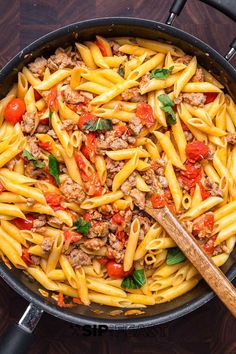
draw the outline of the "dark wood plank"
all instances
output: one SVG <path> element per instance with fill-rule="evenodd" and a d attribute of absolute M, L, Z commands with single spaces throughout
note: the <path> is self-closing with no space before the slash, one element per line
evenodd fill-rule
<path fill-rule="evenodd" d="M 35 332 L 35 341 L 29 354 L 75 354 L 79 353 L 94 354 L 119 354 L 123 353 L 136 354 L 232 354 L 236 353 L 236 322 L 220 302 L 215 299 L 193 313 L 167 324 L 156 327 L 134 331 L 109 332 L 100 337 L 86 337 L 82 328 L 62 321 L 45 314 L 39 324 Z M 4 65 L 8 60 L 27 44 L 50 31 L 70 23 L 90 18 L 110 16 L 131 16 L 152 19 L 162 22 L 166 20 L 172 0 L 40 0 L 1 0 L 0 5 L 0 68 Z M 179 18 L 175 22 L 175 26 L 191 33 L 209 44 L 221 53 L 226 53 L 229 43 L 236 31 L 236 24 L 224 15 L 196 0 L 188 0 L 187 4 Z M 0 279 L 0 333 L 1 335 L 10 323 L 19 319 L 27 305 L 26 301 L 20 297 Z"/>

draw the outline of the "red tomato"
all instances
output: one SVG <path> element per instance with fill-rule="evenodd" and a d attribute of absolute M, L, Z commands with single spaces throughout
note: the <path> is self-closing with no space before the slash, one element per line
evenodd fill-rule
<path fill-rule="evenodd" d="M 155 123 L 155 119 L 153 113 L 152 107 L 148 104 L 143 102 L 139 103 L 138 103 L 137 107 L 136 112 L 137 117 L 140 118 L 141 121 L 143 125 L 145 125 L 149 128 Z"/>
<path fill-rule="evenodd" d="M 78 241 L 81 240 L 82 236 L 81 234 L 71 230 L 65 230 L 63 234 L 64 235 L 64 239 L 67 240 L 71 240 L 69 241 L 73 243 Z"/>
<path fill-rule="evenodd" d="M 87 194 L 93 196 L 99 196 L 101 195 L 103 191 L 103 186 L 102 188 L 101 182 L 99 178 L 97 173 L 96 173 L 88 179 L 90 180 L 86 183 L 87 190 Z"/>
<path fill-rule="evenodd" d="M 209 152 L 209 149 L 207 145 L 200 141 L 195 141 L 186 145 L 186 155 L 188 160 L 193 163 L 201 160 L 207 157 Z"/>
<path fill-rule="evenodd" d="M 105 257 L 97 257 L 97 261 L 102 265 L 106 265 L 109 261 L 109 259 Z"/>
<path fill-rule="evenodd" d="M 46 141 L 42 142 L 44 141 L 39 141 L 38 143 L 39 147 L 43 149 L 43 150 L 50 151 L 48 152 L 52 151 L 52 148 L 51 141 Z"/>
<path fill-rule="evenodd" d="M 28 251 L 28 248 L 27 248 L 23 246 L 22 247 L 22 257 L 21 257 L 26 264 L 28 265 L 32 263 L 31 260 L 30 255 Z"/>
<path fill-rule="evenodd" d="M 183 184 L 189 188 L 191 188 L 195 186 L 200 180 L 201 178 L 202 170 L 201 166 L 197 166 L 187 161 L 184 165 L 185 165 L 186 170 L 181 170 L 179 179 L 180 178 Z"/>
<path fill-rule="evenodd" d="M 123 268 L 123 264 L 116 263 L 115 261 L 109 261 L 107 264 L 107 268 L 108 274 L 110 277 L 119 278 L 121 278 L 129 276 L 133 271 L 133 269 L 127 272 L 125 272 Z"/>
<path fill-rule="evenodd" d="M 38 91 L 34 89 L 34 95 L 35 101 L 39 101 L 37 100 L 41 99 L 41 97 L 42 97 Z"/>
<path fill-rule="evenodd" d="M 86 212 L 83 216 L 84 220 L 88 222 L 91 220 L 90 212 Z"/>
<path fill-rule="evenodd" d="M 58 111 L 58 103 L 57 98 L 58 94 L 57 90 L 57 86 L 53 86 L 55 87 L 52 87 L 48 96 L 48 105 L 49 109 L 51 109 L 53 111 Z"/>
<path fill-rule="evenodd" d="M 215 249 L 215 246 L 214 245 L 217 235 L 215 235 L 211 237 L 203 246 L 204 251 L 209 254 L 212 255 Z"/>
<path fill-rule="evenodd" d="M 82 301 L 78 298 L 72 298 L 72 301 L 77 304 L 82 304 Z"/>
<path fill-rule="evenodd" d="M 49 118 L 43 118 L 45 119 L 41 119 L 40 122 L 42 124 L 49 125 Z"/>
<path fill-rule="evenodd" d="M 52 208 L 60 206 L 62 201 L 65 199 L 63 195 L 54 193 L 46 193 L 45 196 L 47 204 L 51 206 Z"/>
<path fill-rule="evenodd" d="M 23 99 L 19 98 L 14 98 L 8 103 L 5 109 L 4 116 L 5 120 L 10 123 L 12 124 L 16 124 L 16 123 L 21 121 L 22 119 L 22 117 L 26 110 L 26 107 Z"/>
<path fill-rule="evenodd" d="M 73 304 L 68 303 L 67 305 L 64 301 L 64 297 L 63 293 L 60 292 L 58 295 L 58 298 L 57 303 L 59 307 L 64 308 L 69 308 L 73 307 Z"/>
<path fill-rule="evenodd" d="M 96 152 L 96 137 L 94 133 L 88 133 L 86 136 L 85 143 L 82 147 L 81 150 L 85 157 L 92 162 L 95 162 Z"/>
<path fill-rule="evenodd" d="M 200 181 L 199 184 L 198 182 L 200 188 L 201 196 L 203 200 L 208 199 L 206 198 L 210 197 L 210 192 L 207 191 L 204 187 Z"/>
<path fill-rule="evenodd" d="M 123 231 L 118 231 L 117 229 L 116 234 L 116 236 L 118 240 L 122 242 L 124 244 L 126 240 L 127 236 L 126 238 L 126 233 Z"/>
<path fill-rule="evenodd" d="M 205 104 L 206 104 L 210 103 L 214 101 L 218 94 L 219 93 L 211 92 L 207 92 L 206 94 L 205 92 L 206 99 Z"/>
<path fill-rule="evenodd" d="M 114 215 L 111 220 L 113 224 L 120 224 L 124 221 L 124 217 L 122 216 L 118 213 Z"/>
<path fill-rule="evenodd" d="M 25 230 L 31 230 L 33 226 L 33 221 L 36 219 L 32 216 L 27 214 L 26 219 L 17 218 L 13 219 L 13 223 L 20 229 Z"/>
<path fill-rule="evenodd" d="M 80 130 L 81 130 L 85 129 L 82 127 L 89 121 L 96 121 L 97 119 L 98 118 L 94 115 L 88 112 L 83 112 L 80 117 L 78 122 L 78 126 Z"/>
<path fill-rule="evenodd" d="M 107 52 L 106 48 L 103 42 L 98 38 L 97 38 L 95 42 L 96 44 L 99 48 L 103 56 L 107 56 L 108 55 Z"/>
<path fill-rule="evenodd" d="M 187 125 L 183 122 L 181 122 L 182 129 L 185 131 L 189 131 L 189 129 Z"/>
<path fill-rule="evenodd" d="M 153 208 L 160 208 L 165 206 L 166 205 L 166 201 L 164 195 L 156 194 L 154 194 L 151 199 L 152 204 Z"/>
<path fill-rule="evenodd" d="M 206 231 L 209 233 L 213 231 L 214 225 L 214 214 L 210 212 L 205 214 L 204 214 L 194 220 L 193 227 L 193 233 L 194 235 L 198 235 L 201 231 Z"/>

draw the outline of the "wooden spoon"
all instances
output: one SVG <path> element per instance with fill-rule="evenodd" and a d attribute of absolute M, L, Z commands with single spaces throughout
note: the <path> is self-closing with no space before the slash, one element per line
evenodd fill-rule
<path fill-rule="evenodd" d="M 158 209 L 154 209 L 150 207 L 147 207 L 143 210 L 159 223 L 175 242 L 209 285 L 236 319 L 236 289 L 223 273 L 213 262 L 201 248 L 198 243 L 186 230 L 166 206 Z"/>

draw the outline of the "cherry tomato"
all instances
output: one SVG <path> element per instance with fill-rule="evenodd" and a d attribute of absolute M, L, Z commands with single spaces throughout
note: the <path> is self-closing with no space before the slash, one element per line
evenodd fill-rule
<path fill-rule="evenodd" d="M 22 117 L 26 110 L 26 107 L 23 99 L 19 98 L 13 98 L 7 105 L 4 113 L 4 117 L 6 121 L 12 124 L 16 124 L 16 123 L 21 121 L 22 119 Z"/>
<path fill-rule="evenodd" d="M 39 147 L 43 149 L 43 150 L 50 151 L 48 152 L 52 151 L 52 148 L 51 141 L 46 141 L 42 142 L 44 141 L 39 141 L 38 143 Z"/>
<path fill-rule="evenodd" d="M 158 194 L 154 194 L 151 199 L 152 204 L 153 208 L 160 208 L 165 206 L 166 205 L 166 201 L 164 195 Z"/>
<path fill-rule="evenodd" d="M 96 152 L 96 137 L 94 133 L 88 133 L 90 134 L 86 134 L 85 143 L 82 147 L 81 150 L 85 157 L 89 160 L 94 163 L 95 162 Z"/>
<path fill-rule="evenodd" d="M 133 271 L 133 269 L 127 272 L 125 272 L 123 268 L 123 264 L 116 263 L 115 261 L 109 261 L 107 264 L 107 268 L 108 274 L 110 277 L 117 278 L 121 278 L 129 276 Z"/>
<path fill-rule="evenodd" d="M 193 225 L 193 234 L 196 235 L 200 233 L 200 231 L 204 230 L 209 232 L 209 233 L 213 231 L 214 225 L 214 214 L 210 212 L 205 214 L 204 214 L 194 220 Z"/>
<path fill-rule="evenodd" d="M 200 141 L 195 141 L 186 145 L 186 155 L 188 160 L 193 163 L 201 160 L 207 157 L 209 152 L 209 149 L 207 145 Z"/>
<path fill-rule="evenodd" d="M 32 263 L 29 252 L 28 253 L 28 248 L 27 248 L 23 246 L 22 247 L 22 257 L 21 257 L 26 264 L 28 265 Z"/>
<path fill-rule="evenodd" d="M 84 220 L 88 222 L 91 220 L 90 212 L 86 212 L 83 216 Z"/>
<path fill-rule="evenodd" d="M 200 188 L 201 196 L 203 200 L 208 199 L 206 198 L 210 197 L 210 192 L 207 191 L 204 187 L 200 181 L 199 184 L 198 182 Z"/>
<path fill-rule="evenodd" d="M 210 103 L 214 101 L 218 94 L 219 93 L 211 92 L 207 92 L 206 94 L 205 92 L 206 99 L 205 104 L 206 104 Z"/>
<path fill-rule="evenodd" d="M 40 122 L 42 124 L 49 125 L 49 118 L 43 118 L 45 119 L 41 119 Z"/>
<path fill-rule="evenodd" d="M 37 101 L 42 98 L 42 97 L 38 91 L 34 89 L 34 95 L 35 101 Z"/>
<path fill-rule="evenodd" d="M 113 224 L 120 224 L 124 221 L 124 217 L 119 214 L 121 213 L 118 213 L 114 215 L 111 220 Z"/>
<path fill-rule="evenodd" d="M 214 245 L 217 235 L 215 235 L 211 237 L 203 246 L 204 251 L 209 254 L 212 255 L 215 249 L 215 245 Z"/>
<path fill-rule="evenodd" d="M 99 178 L 97 173 L 95 173 L 89 180 L 86 184 L 87 190 L 87 194 L 93 196 L 99 196 L 101 195 L 103 191 L 103 186 L 102 188 L 101 182 Z"/>
<path fill-rule="evenodd" d="M 97 261 L 102 265 L 106 265 L 109 261 L 109 259 L 105 257 L 97 257 Z"/>
<path fill-rule="evenodd" d="M 149 128 L 154 125 L 155 121 L 155 119 L 153 113 L 152 107 L 148 104 L 143 102 L 139 103 L 138 103 L 137 107 L 136 112 L 137 117 L 140 118 L 141 121 L 143 125 L 145 125 Z"/>
<path fill-rule="evenodd" d="M 57 86 L 53 86 L 55 87 L 52 87 L 48 96 L 48 105 L 49 109 L 53 110 L 51 111 L 56 111 L 57 113 L 58 109 L 58 103 L 57 98 L 58 94 L 57 90 Z"/>
<path fill-rule="evenodd" d="M 25 230 L 31 230 L 33 226 L 33 221 L 36 219 L 32 216 L 27 214 L 26 219 L 17 218 L 13 219 L 13 223 L 20 229 Z"/>
<path fill-rule="evenodd" d="M 122 242 L 124 244 L 126 240 L 127 237 L 125 232 L 123 231 L 118 231 L 117 229 L 116 234 L 116 236 L 118 240 Z"/>
<path fill-rule="evenodd" d="M 196 166 L 188 161 L 184 163 L 186 170 L 182 170 L 179 177 L 183 184 L 189 188 L 191 188 L 193 187 L 200 181 L 202 173 L 202 169 L 201 166 Z"/>
<path fill-rule="evenodd" d="M 80 130 L 83 130 L 84 125 L 90 121 L 96 121 L 97 119 L 98 118 L 94 115 L 88 112 L 83 112 L 80 117 L 78 122 L 78 126 Z"/>
<path fill-rule="evenodd" d="M 107 52 L 106 48 L 103 42 L 98 37 L 95 42 L 96 44 L 99 48 L 103 56 L 107 56 L 108 55 Z"/>
<path fill-rule="evenodd" d="M 47 204 L 51 206 L 52 208 L 60 206 L 62 201 L 65 199 L 63 195 L 55 193 L 47 193 L 46 192 L 45 197 Z"/>

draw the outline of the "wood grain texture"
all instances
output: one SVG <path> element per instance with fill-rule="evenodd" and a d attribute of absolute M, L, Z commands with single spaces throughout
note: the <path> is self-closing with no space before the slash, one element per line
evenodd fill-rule
<path fill-rule="evenodd" d="M 37 327 L 35 334 L 35 342 L 29 354 L 77 354 L 81 353 L 92 354 L 197 354 L 236 354 L 236 322 L 219 300 L 215 299 L 198 310 L 182 318 L 160 326 L 146 329 L 105 333 L 102 337 L 94 336 L 88 337 L 84 336 L 83 329 L 57 319 L 45 314 Z M 70 23 L 91 18 L 110 16 L 130 16 L 165 21 L 172 0 L 33 0 L 0 0 L 0 67 L 7 63 L 10 58 L 26 45 L 48 32 Z M 196 0 L 189 0 L 180 16 L 175 22 L 175 26 L 189 32 L 203 40 L 223 54 L 227 51 L 228 45 L 236 33 L 236 24 L 225 16 Z M 20 297 L 0 279 L 0 335 L 5 330 L 8 324 L 19 319 L 27 305 L 26 301 Z M 232 62 L 236 64 L 236 59 Z"/>

